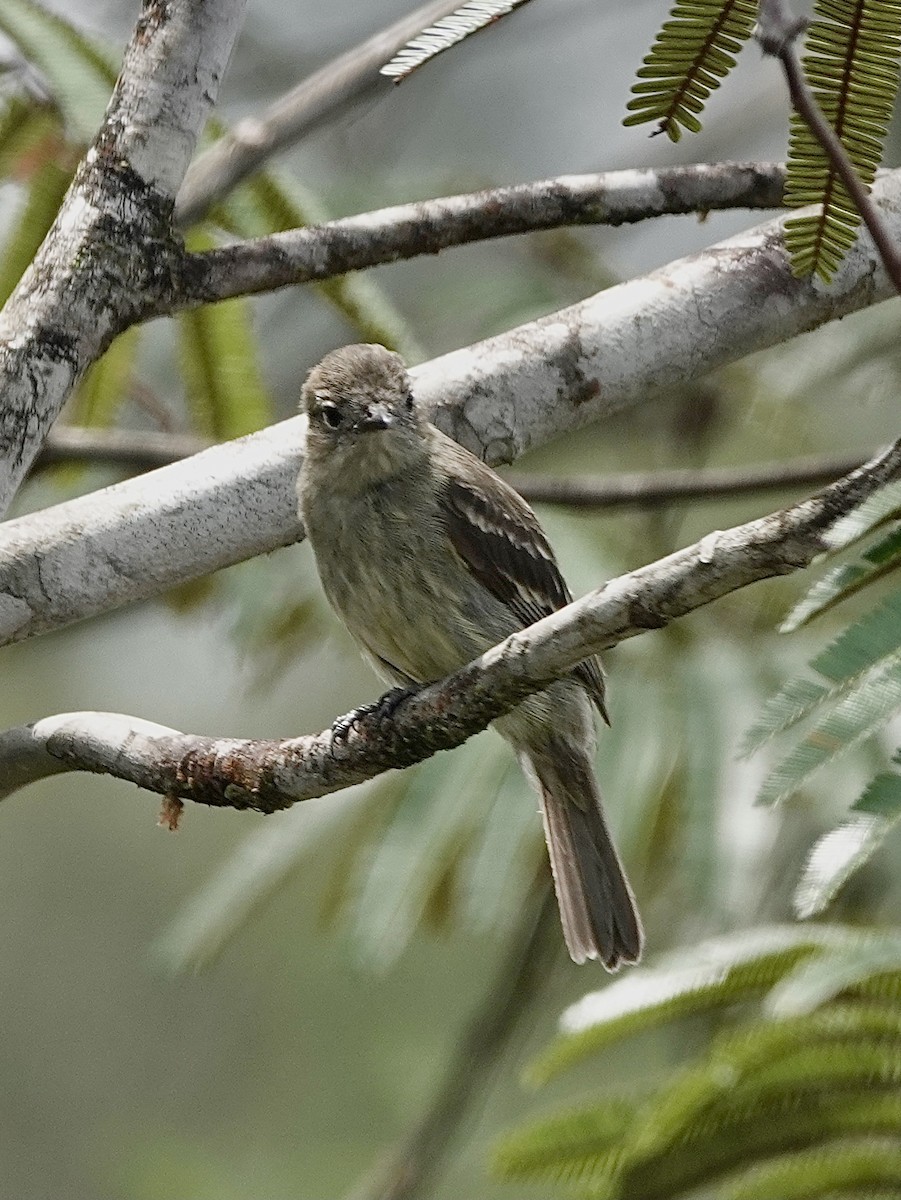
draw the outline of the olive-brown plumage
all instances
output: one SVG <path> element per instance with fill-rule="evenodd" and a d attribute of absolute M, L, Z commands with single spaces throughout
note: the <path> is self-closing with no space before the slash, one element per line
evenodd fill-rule
<path fill-rule="evenodd" d="M 418 410 L 403 360 L 380 346 L 359 344 L 332 352 L 310 372 L 303 389 L 303 405 L 308 417 L 304 467 L 297 482 L 300 510 L 328 599 L 379 673 L 394 684 L 419 685 L 445 676 L 512 634 L 570 602 L 571 596 L 533 510 L 496 473 L 425 420 Z M 594 657 L 493 724 L 511 745 L 539 795 L 565 939 L 575 962 L 598 957 L 609 970 L 640 958 L 643 936 L 634 901 L 605 822 L 593 769 L 595 734 L 592 704 L 604 715 L 604 681 L 599 661 Z"/>

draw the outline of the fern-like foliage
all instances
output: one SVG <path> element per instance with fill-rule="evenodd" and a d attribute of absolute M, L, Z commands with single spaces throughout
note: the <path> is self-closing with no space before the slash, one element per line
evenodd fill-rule
<path fill-rule="evenodd" d="M 901 54 L 901 3 L 897 0 L 816 0 L 803 61 L 805 76 L 822 111 L 840 139 L 860 179 L 869 187 L 881 160 L 888 126 L 897 95 Z M 756 0 L 677 0 L 637 75 L 624 124 L 635 125 L 651 121 L 674 142 L 684 131 L 697 132 L 702 128 L 699 118 L 709 97 L 734 66 L 737 54 L 752 33 L 756 17 Z M 792 115 L 785 203 L 792 207 L 820 204 L 820 211 L 787 221 L 786 241 L 795 275 L 817 274 L 828 283 L 856 237 L 861 218 L 830 160 L 803 118 Z"/>
<path fill-rule="evenodd" d="M 765 778 L 758 797 L 763 804 L 779 802 L 804 786 L 812 774 L 879 733 L 901 712 L 901 587 L 894 588 L 810 661 L 810 674 L 789 679 L 765 702 L 745 737 L 744 753 L 757 752 L 773 738 L 791 739 L 789 744 Z M 884 488 L 832 533 L 833 554 L 863 543 L 853 559 L 832 565 L 793 609 L 781 627 L 789 633 L 875 583 L 897 578 L 901 560 L 901 522 L 898 518 L 901 491 L 897 484 Z M 882 769 L 867 784 L 846 818 L 814 844 L 794 895 L 797 915 L 807 918 L 823 910 L 846 880 L 872 857 L 901 818 L 901 773 Z M 901 765 L 901 751 L 893 760 Z"/>
<path fill-rule="evenodd" d="M 678 0 L 639 70 L 623 124 L 628 126 L 657 121 L 657 132 L 665 133 L 673 141 L 679 141 L 683 130 L 698 132 L 701 128 L 699 117 L 710 95 L 736 64 L 736 56 L 751 35 L 756 20 L 757 0 Z"/>
<path fill-rule="evenodd" d="M 814 20 L 809 27 L 803 64 L 806 75 L 822 111 L 839 137 L 861 180 L 869 186 L 882 157 L 883 147 L 898 88 L 901 53 L 901 4 L 894 0 L 816 0 Z M 816 274 L 828 282 L 856 238 L 860 217 L 834 167 L 805 122 L 797 114 L 792 117 L 785 203 L 794 207 L 821 203 L 820 212 L 788 221 L 785 237 L 795 275 Z"/>
<path fill-rule="evenodd" d="M 380 74 L 392 79 L 397 84 L 438 55 L 506 16 L 514 10 L 523 6 L 529 0 L 469 0 L 425 28 L 397 52 L 380 70 Z"/>
<path fill-rule="evenodd" d="M 531 1076 L 545 1075 L 548 1061 L 586 1068 L 602 1049 L 646 1031 L 667 1029 L 688 1015 L 718 1011 L 724 1024 L 695 1061 L 681 1064 L 654 1087 L 636 1091 L 634 1080 L 624 1095 L 609 1097 L 609 1072 L 603 1060 L 596 1063 L 605 1094 L 567 1112 L 550 1115 L 504 1138 L 496 1153 L 496 1169 L 506 1180 L 557 1184 L 564 1193 L 615 1200 L 663 1200 L 687 1194 L 759 1200 L 793 1196 L 818 1197 L 889 1187 L 896 1195 L 901 1127 L 901 941 L 894 935 L 864 934 L 841 928 L 777 927 L 704 945 L 613 984 L 563 1014 L 561 1034 Z M 819 971 L 818 999 L 810 1004 L 809 974 Z M 790 1006 L 797 980 L 809 1003 Z M 736 984 L 749 975 L 757 979 L 756 992 Z M 703 986 L 686 987 L 687 979 L 707 972 Z M 643 1013 L 640 1023 L 623 1019 L 629 1014 Z M 769 1001 L 779 991 L 780 1006 Z"/>

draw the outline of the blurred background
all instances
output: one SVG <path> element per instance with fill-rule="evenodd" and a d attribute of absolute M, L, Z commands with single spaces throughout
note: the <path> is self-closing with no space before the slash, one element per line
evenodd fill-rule
<path fill-rule="evenodd" d="M 352 1191 L 425 1113 L 471 1022 L 489 1022 L 493 996 L 540 915 L 548 880 L 535 804 L 500 742 L 490 733 L 417 769 L 273 818 L 190 808 L 176 836 L 157 828 L 158 800 L 107 778 L 65 777 L 32 787 L 3 806 L 0 845 L 0 1072 L 0 1194 L 23 1200 L 340 1197 Z M 839 819 L 883 752 L 877 743 L 847 756 L 778 810 L 753 807 L 769 758 L 738 759 L 739 742 L 762 702 L 848 619 L 848 612 L 787 638 L 775 629 L 807 583 L 788 579 L 756 587 L 609 655 L 612 730 L 603 732 L 598 771 L 648 927 L 648 959 L 713 934 L 791 918 L 791 896 L 813 840 Z M 412 199 L 562 174 L 679 162 L 784 158 L 788 107 L 778 71 L 751 46 L 709 107 L 701 134 L 675 144 L 620 125 L 634 73 L 667 12 L 663 0 L 539 0 L 313 136 L 272 165 L 306 207 L 338 216 Z M 4 650 L 3 727 L 70 709 L 118 710 L 194 732 L 269 738 L 313 731 L 380 690 L 321 601 L 309 548 L 301 545 L 114 616 Z M 823 452 L 868 453 L 894 435 L 900 362 L 894 302 L 732 367 L 535 454 L 516 469 L 557 474 L 758 463 Z M 622 229 L 563 231 L 475 246 L 369 272 L 360 305 L 414 357 L 428 358 L 560 307 L 764 219 L 766 213 L 667 219 Z M 190 346 L 203 330 L 158 321 L 133 346 L 116 424 L 226 437 L 293 413 L 304 372 L 328 349 L 361 336 L 345 298 L 294 288 L 244 306 L 254 359 L 240 378 L 249 402 L 228 412 L 205 403 Z M 485 1076 L 426 1195 L 515 1195 L 487 1172 L 493 1138 L 524 1115 L 587 1089 L 588 1076 L 555 1084 L 539 1101 L 519 1082 L 522 1065 L 550 1037 L 562 1006 L 606 982 L 600 968 L 567 962 L 554 923 L 542 921 L 540 970 L 522 980 L 504 1036 L 470 1049 Z M 327 60 L 407 12 L 411 4 L 254 0 L 221 93 L 218 116 L 226 125 L 252 114 Z M 798 490 L 723 501 L 593 514 L 539 511 L 576 594 L 715 529 L 760 515 L 801 494 Z M 896 839 L 841 894 L 829 916 L 887 922 L 897 910 L 901 846 Z M 55 1 L 53 8 L 120 55 L 139 10 L 136 2 Z M 63 466 L 37 473 L 24 488 L 16 514 L 116 481 L 113 468 Z M 671 1066 L 677 1047 L 664 1035 L 604 1060 L 602 1086 L 636 1085 Z M 9 177 L 0 189 L 0 242 L 13 259 L 29 181 Z M 72 420 L 97 418 L 96 394 L 75 399 Z"/>

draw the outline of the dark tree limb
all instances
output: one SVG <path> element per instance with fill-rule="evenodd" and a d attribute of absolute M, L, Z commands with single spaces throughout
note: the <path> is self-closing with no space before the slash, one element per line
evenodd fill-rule
<path fill-rule="evenodd" d="M 441 1166 L 456 1134 L 479 1094 L 487 1087 L 502 1055 L 560 955 L 559 918 L 549 879 L 525 907 L 491 986 L 467 1022 L 452 1051 L 438 1088 L 409 1134 L 376 1167 L 368 1178 L 350 1193 L 346 1200 L 413 1200 L 424 1195 Z"/>

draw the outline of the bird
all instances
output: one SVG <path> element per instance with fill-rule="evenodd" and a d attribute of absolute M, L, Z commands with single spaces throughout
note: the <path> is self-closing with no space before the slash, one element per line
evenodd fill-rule
<path fill-rule="evenodd" d="M 298 507 L 327 599 L 378 674 L 397 689 L 415 689 L 454 672 L 509 636 L 568 604 L 572 598 L 545 533 L 530 506 L 496 472 L 429 422 L 419 406 L 402 356 L 374 343 L 334 349 L 309 371 L 301 391 L 301 408 L 307 417 L 303 463 L 297 483 Z M 573 961 L 599 960 L 610 972 L 641 958 L 644 936 L 634 897 L 608 827 L 594 770 L 596 739 L 594 708 L 606 719 L 604 675 L 598 657 L 592 657 L 494 722 L 494 729 L 510 744 L 539 799 L 565 943 Z M 347 722 L 334 730 L 346 736 Z"/>

